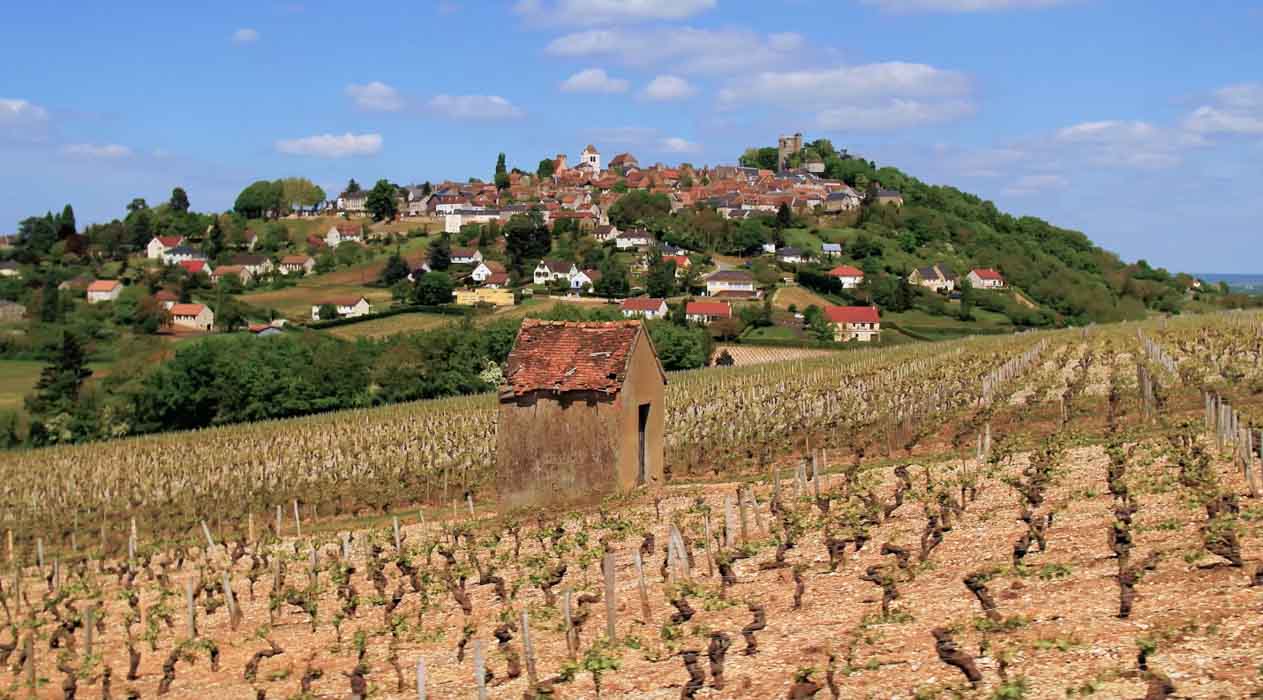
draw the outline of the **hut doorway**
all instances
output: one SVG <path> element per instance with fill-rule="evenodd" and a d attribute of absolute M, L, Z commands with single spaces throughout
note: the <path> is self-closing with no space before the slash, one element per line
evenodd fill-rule
<path fill-rule="evenodd" d="M 647 479 L 647 457 L 646 434 L 650 415 L 651 403 L 639 404 L 638 419 L 638 462 L 637 481 L 638 485 L 642 485 L 646 483 Z"/>

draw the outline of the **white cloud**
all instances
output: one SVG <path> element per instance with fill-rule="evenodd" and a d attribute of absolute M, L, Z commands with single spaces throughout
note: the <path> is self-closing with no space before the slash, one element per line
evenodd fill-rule
<path fill-rule="evenodd" d="M 12 99 L 0 98 L 0 125 L 4 126 L 15 125 L 26 125 L 44 122 L 48 117 L 47 109 L 23 99 Z"/>
<path fill-rule="evenodd" d="M 326 134 L 294 139 L 280 140 L 275 143 L 275 147 L 278 152 L 289 155 L 329 158 L 375 155 L 381 151 L 383 141 L 380 134 L 353 134 L 349 132 L 341 135 Z"/>
<path fill-rule="evenodd" d="M 1246 83 L 1221 88 L 1214 93 L 1213 104 L 1203 105 L 1194 110 L 1184 121 L 1184 127 L 1193 133 L 1208 135 L 1214 134 L 1255 136 L 1263 134 L 1263 83 Z"/>
<path fill-rule="evenodd" d="M 81 143 L 82 144 L 67 144 L 60 149 L 64 155 L 75 157 L 98 159 L 116 159 L 127 158 L 133 155 L 132 150 L 126 146 L 115 144 L 105 144 L 101 145 Z"/>
<path fill-rule="evenodd" d="M 1148 170 L 1174 167 L 1182 162 L 1184 150 L 1204 144 L 1200 136 L 1179 130 L 1160 127 L 1145 121 L 1106 120 L 1080 123 L 1057 130 L 1053 135 L 1053 143 L 1049 151 L 1055 154 L 1057 146 L 1073 147 L 1069 154 L 1099 167 L 1144 169 Z"/>
<path fill-rule="evenodd" d="M 661 75 L 656 77 L 647 85 L 642 94 L 647 99 L 657 101 L 665 101 L 681 99 L 689 97 L 696 93 L 696 89 L 684 79 L 673 75 Z"/>
<path fill-rule="evenodd" d="M 1134 121 L 1105 120 L 1081 123 L 1059 129 L 1056 133 L 1056 138 L 1061 141 L 1075 143 L 1098 143 L 1141 142 L 1155 137 L 1159 132 L 1157 127 L 1147 122 Z"/>
<path fill-rule="evenodd" d="M 670 153 L 695 153 L 701 150 L 700 145 L 680 137 L 670 137 L 660 140 L 659 147 L 664 151 Z"/>
<path fill-rule="evenodd" d="M 1022 196 L 1035 194 L 1046 191 L 1064 189 L 1070 185 L 1069 179 L 1064 176 L 1055 174 L 1033 174 L 1019 177 L 1003 190 L 1005 194 L 1016 196 Z"/>
<path fill-rule="evenodd" d="M 400 111 L 404 106 L 404 101 L 397 90 L 391 86 L 379 81 L 374 81 L 363 85 L 357 84 L 348 85 L 345 90 L 346 94 L 352 98 L 357 108 L 367 111 L 382 111 L 391 112 Z"/>
<path fill-rule="evenodd" d="M 523 111 L 503 97 L 491 95 L 455 95 L 439 94 L 430 99 L 427 104 L 429 111 L 437 115 L 453 119 L 470 120 L 498 120 L 515 119 L 524 115 Z"/>
<path fill-rule="evenodd" d="M 520 0 L 514 7 L 515 12 L 531 20 L 552 24 L 568 24 L 585 25 L 660 20 L 682 20 L 715 7 L 718 0 Z"/>
<path fill-rule="evenodd" d="M 874 97 L 890 96 L 943 97 L 959 97 L 969 93 L 971 86 L 969 78 L 960 72 L 941 69 L 925 64 L 898 62 L 886 62 L 824 69 L 777 72 L 767 71 L 758 74 L 751 80 L 741 80 L 720 91 L 720 100 L 725 103 L 760 102 L 778 104 L 789 102 L 806 105 L 823 105 L 840 102 L 862 105 Z"/>
<path fill-rule="evenodd" d="M 574 74 L 561 83 L 560 88 L 562 92 L 582 93 L 598 93 L 611 94 L 625 92 L 628 88 L 629 84 L 627 80 L 614 78 L 608 75 L 605 70 L 598 68 L 590 68 Z"/>
<path fill-rule="evenodd" d="M 764 71 L 748 79 L 733 81 L 719 93 L 720 104 L 729 107 L 740 104 L 755 103 L 781 108 L 794 107 L 815 112 L 815 121 L 820 128 L 831 130 L 904 128 L 953 120 L 971 115 L 977 110 L 971 98 L 972 82 L 965 74 L 924 64 L 901 62 L 885 62 L 861 65 L 789 71 Z"/>
<path fill-rule="evenodd" d="M 907 128 L 950 121 L 973 115 L 976 109 L 972 102 L 965 100 L 956 100 L 929 102 L 907 99 L 892 99 L 884 101 L 861 105 L 849 105 L 825 109 L 817 114 L 816 124 L 821 128 L 828 130 L 866 130 Z"/>
<path fill-rule="evenodd" d="M 879 7 L 884 10 L 894 12 L 915 12 L 920 11 L 955 12 L 960 13 L 1004 10 L 1035 9 L 1067 4 L 1074 0 L 862 0 L 862 4 Z"/>
<path fill-rule="evenodd" d="M 554 39 L 544 48 L 547 54 L 568 58 L 606 57 L 634 67 L 668 64 L 676 71 L 687 74 L 722 74 L 761 69 L 779 65 L 799 56 L 806 43 L 801 35 L 790 33 L 763 35 L 745 29 L 706 29 L 679 26 L 650 29 L 594 29 L 571 33 Z"/>
<path fill-rule="evenodd" d="M 240 28 L 235 31 L 232 36 L 232 41 L 239 44 L 256 42 L 260 39 L 260 35 L 257 30 L 250 28 Z"/>

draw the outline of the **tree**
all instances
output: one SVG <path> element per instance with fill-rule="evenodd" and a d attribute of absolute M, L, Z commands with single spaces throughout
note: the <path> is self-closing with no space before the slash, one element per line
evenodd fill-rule
<path fill-rule="evenodd" d="M 270 213 L 279 211 L 281 207 L 281 192 L 278 184 L 271 181 L 261 180 L 250 184 L 238 196 L 234 204 L 234 211 L 247 219 L 256 218 L 264 218 Z"/>
<path fill-rule="evenodd" d="M 388 259 L 379 277 L 379 282 L 384 286 L 390 287 L 401 280 L 406 279 L 410 271 L 406 262 L 397 249 Z"/>
<path fill-rule="evenodd" d="M 66 204 L 61 215 L 57 220 L 57 240 L 63 241 L 76 235 L 77 229 L 74 211 L 70 204 Z"/>
<path fill-rule="evenodd" d="M 50 212 L 49 213 L 42 217 L 29 217 L 20 222 L 18 232 L 18 247 L 22 253 L 22 257 L 28 261 L 32 261 L 48 254 L 58 239 L 57 226 Z"/>
<path fill-rule="evenodd" d="M 203 245 L 203 251 L 209 259 L 214 260 L 224 251 L 225 238 L 223 230 L 218 216 L 212 222 Z"/>
<path fill-rule="evenodd" d="M 281 200 L 284 207 L 291 208 L 295 205 L 306 207 L 312 207 L 326 200 L 326 192 L 307 178 L 297 177 L 289 177 L 279 181 L 281 192 Z"/>
<path fill-rule="evenodd" d="M 551 249 L 551 234 L 543 222 L 542 215 L 536 210 L 532 210 L 529 214 L 514 214 L 505 225 L 506 251 L 513 265 L 520 268 L 525 260 L 542 258 L 548 254 Z"/>
<path fill-rule="evenodd" d="M 777 147 L 765 147 L 761 148 L 748 148 L 739 159 L 740 166 L 770 170 L 777 170 L 779 154 Z"/>
<path fill-rule="evenodd" d="M 824 342 L 832 341 L 835 338 L 833 325 L 829 322 L 822 309 L 813 304 L 807 307 L 803 314 L 807 330 L 811 332 L 817 340 Z"/>
<path fill-rule="evenodd" d="M 960 303 L 959 310 L 959 319 L 962 321 L 974 321 L 974 316 L 973 310 L 975 302 L 975 292 L 971 283 L 967 277 L 961 277 L 959 280 Z"/>
<path fill-rule="evenodd" d="M 413 289 L 413 302 L 418 305 L 435 306 L 450 303 L 453 299 L 454 284 L 447 273 L 435 271 L 423 274 L 417 279 Z"/>
<path fill-rule="evenodd" d="M 148 208 L 145 198 L 134 198 L 126 207 L 127 212 L 130 214 L 143 210 L 148 209 Z"/>
<path fill-rule="evenodd" d="M 346 186 L 345 191 L 348 194 L 354 194 L 359 192 L 363 189 L 354 178 L 351 178 Z"/>
<path fill-rule="evenodd" d="M 593 290 L 597 295 L 608 298 L 624 298 L 630 293 L 630 285 L 627 268 L 618 262 L 616 258 L 611 255 L 602 262 L 599 269 L 601 276 L 594 284 Z"/>
<path fill-rule="evenodd" d="M 319 306 L 317 310 L 318 319 L 322 321 L 335 319 L 338 317 L 336 305 L 326 303 Z"/>
<path fill-rule="evenodd" d="M 190 207 L 190 203 L 186 191 L 180 187 L 175 187 L 172 191 L 169 202 L 169 206 L 172 211 L 182 214 L 187 213 Z"/>
<path fill-rule="evenodd" d="M 537 167 L 537 175 L 541 178 L 551 178 L 555 172 L 555 163 L 553 159 L 545 158 L 540 161 Z"/>
<path fill-rule="evenodd" d="M 427 252 L 429 265 L 432 270 L 437 271 L 446 271 L 451 265 L 451 249 L 450 236 L 446 233 L 443 234 L 429 242 Z"/>
<path fill-rule="evenodd" d="M 494 175 L 494 181 L 495 185 L 498 190 L 503 190 L 508 188 L 510 183 L 509 176 L 506 165 L 506 155 L 502 152 L 498 154 Z"/>
<path fill-rule="evenodd" d="M 386 179 L 379 179 L 367 196 L 366 208 L 375 221 L 393 220 L 398 215 L 397 188 Z"/>
<path fill-rule="evenodd" d="M 620 229 L 639 224 L 644 224 L 658 218 L 667 216 L 671 211 L 671 203 L 666 194 L 649 192 L 644 190 L 636 190 L 629 192 L 621 197 L 610 207 L 609 216 L 610 222 Z"/>
<path fill-rule="evenodd" d="M 793 224 L 793 215 L 787 203 L 781 202 L 777 210 L 776 219 L 777 226 L 781 229 L 790 228 Z"/>
<path fill-rule="evenodd" d="M 86 365 L 86 358 L 79 343 L 73 334 L 63 331 L 61 343 L 49 365 L 43 369 L 32 393 L 25 398 L 25 405 L 32 418 L 31 437 L 36 444 L 72 441 L 82 434 L 82 430 L 74 426 L 81 389 L 84 382 L 93 373 Z"/>
<path fill-rule="evenodd" d="M 680 327 L 665 321 L 652 321 L 647 324 L 651 339 L 665 370 L 670 371 L 699 368 L 704 366 L 708 357 L 711 344 L 708 334 L 702 329 Z"/>
<path fill-rule="evenodd" d="M 42 323 L 56 323 L 62 320 L 62 308 L 60 294 L 56 280 L 52 277 L 47 277 L 41 290 L 39 317 Z"/>
<path fill-rule="evenodd" d="M 676 265 L 674 261 L 664 260 L 660 256 L 650 264 L 645 281 L 648 296 L 655 298 L 666 298 L 672 295 L 675 290 L 676 274 Z"/>

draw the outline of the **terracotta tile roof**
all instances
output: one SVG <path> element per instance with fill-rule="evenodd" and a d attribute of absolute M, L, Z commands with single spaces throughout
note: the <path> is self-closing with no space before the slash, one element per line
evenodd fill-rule
<path fill-rule="evenodd" d="M 710 317 L 727 318 L 731 318 L 732 314 L 730 303 L 722 302 L 713 302 L 695 301 L 687 303 L 686 310 L 686 315 L 702 315 Z"/>
<path fill-rule="evenodd" d="M 982 269 L 975 268 L 972 272 L 981 279 L 998 280 L 1003 280 L 1002 276 L 996 270 L 989 268 L 980 268 Z"/>
<path fill-rule="evenodd" d="M 180 236 L 161 236 L 157 238 L 165 248 L 172 248 L 180 245 L 184 239 Z"/>
<path fill-rule="evenodd" d="M 205 261 L 199 260 L 187 260 L 178 262 L 180 267 L 181 267 L 191 274 L 195 274 L 205 270 L 206 266 Z"/>
<path fill-rule="evenodd" d="M 115 280 L 96 280 L 87 286 L 87 292 L 110 292 L 121 285 L 121 283 Z"/>
<path fill-rule="evenodd" d="M 641 297 L 639 298 L 632 298 L 623 300 L 620 307 L 624 311 L 647 312 L 652 312 L 660 310 L 665 301 L 660 298 L 655 298 Z"/>
<path fill-rule="evenodd" d="M 829 306 L 824 309 L 827 320 L 833 323 L 880 323 L 878 310 L 871 306 Z"/>
<path fill-rule="evenodd" d="M 179 297 L 177 294 L 169 290 L 163 289 L 154 294 L 154 298 L 156 301 L 163 302 L 169 301 L 173 302 L 178 301 Z"/>
<path fill-rule="evenodd" d="M 306 255 L 288 255 L 281 258 L 280 263 L 282 265 L 296 265 L 301 266 L 306 264 L 311 258 Z"/>
<path fill-rule="evenodd" d="M 637 342 L 649 342 L 639 321 L 607 322 L 560 322 L 529 319 L 523 322 L 514 347 L 507 360 L 506 385 L 501 397 L 520 396 L 537 391 L 563 392 L 574 391 L 594 391 L 612 395 L 619 392 L 626 377 L 628 363 Z"/>
<path fill-rule="evenodd" d="M 864 273 L 860 269 L 847 265 L 840 265 L 830 270 L 829 270 L 827 274 L 834 277 L 863 277 Z"/>
<path fill-rule="evenodd" d="M 189 316 L 194 317 L 200 314 L 206 307 L 201 304 L 190 304 L 176 304 L 171 307 L 170 312 L 170 316 Z"/>
<path fill-rule="evenodd" d="M 484 285 L 490 285 L 503 286 L 507 284 L 509 280 L 508 274 L 504 272 L 493 272 L 484 280 Z"/>

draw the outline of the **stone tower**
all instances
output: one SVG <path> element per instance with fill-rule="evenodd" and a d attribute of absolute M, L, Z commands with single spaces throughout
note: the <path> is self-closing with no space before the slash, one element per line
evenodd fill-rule
<path fill-rule="evenodd" d="M 778 170 L 783 171 L 790 156 L 798 153 L 803 150 L 803 137 L 801 133 L 796 133 L 791 136 L 781 136 L 778 140 Z"/>

